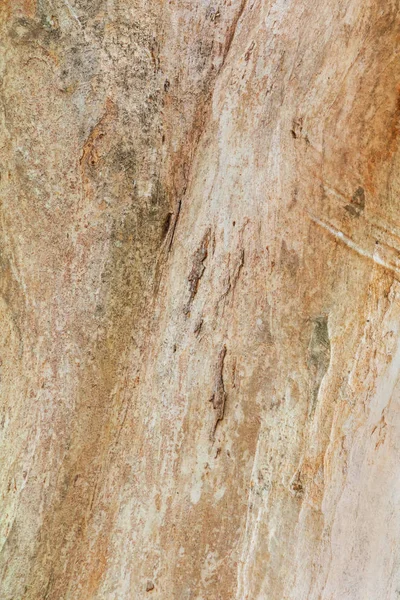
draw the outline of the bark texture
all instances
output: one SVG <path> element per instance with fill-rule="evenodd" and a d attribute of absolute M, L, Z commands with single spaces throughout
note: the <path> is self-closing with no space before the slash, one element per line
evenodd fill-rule
<path fill-rule="evenodd" d="M 400 13 L 398 0 L 2 0 L 0 4 L 0 320 L 0 551 L 0 598 L 7 600 L 392 600 L 400 597 L 400 57 Z"/>

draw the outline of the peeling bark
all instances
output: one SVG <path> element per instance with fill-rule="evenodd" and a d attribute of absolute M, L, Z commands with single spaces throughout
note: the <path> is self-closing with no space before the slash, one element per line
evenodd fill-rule
<path fill-rule="evenodd" d="M 225 406 L 227 395 L 225 389 L 223 373 L 225 358 L 227 349 L 224 344 L 219 354 L 216 370 L 214 389 L 213 394 L 210 400 L 215 411 L 215 415 L 213 427 L 211 433 L 211 438 L 213 442 L 215 439 L 215 432 L 219 422 L 224 418 Z"/>

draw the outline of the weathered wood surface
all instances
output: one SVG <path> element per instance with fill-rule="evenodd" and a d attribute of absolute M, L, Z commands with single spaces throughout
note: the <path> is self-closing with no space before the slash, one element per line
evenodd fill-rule
<path fill-rule="evenodd" d="M 2 0 L 0 4 L 1 194 L 0 274 L 1 461 L 0 596 L 2 600 L 347 600 L 394 600 L 400 596 L 400 217 L 400 17 L 398 0 L 51 0 Z"/>

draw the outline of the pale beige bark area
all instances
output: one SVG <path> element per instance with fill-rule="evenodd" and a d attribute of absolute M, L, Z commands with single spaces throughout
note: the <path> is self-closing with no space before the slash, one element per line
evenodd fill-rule
<path fill-rule="evenodd" d="M 1 461 L 0 592 L 1 600 L 380 600 L 400 597 L 400 424 L 399 401 L 400 347 L 400 158 L 398 140 L 400 121 L 400 14 L 397 0 L 62 0 L 4 0 L 0 5 L 1 148 L 0 155 L 1 217 L 0 256 Z"/>

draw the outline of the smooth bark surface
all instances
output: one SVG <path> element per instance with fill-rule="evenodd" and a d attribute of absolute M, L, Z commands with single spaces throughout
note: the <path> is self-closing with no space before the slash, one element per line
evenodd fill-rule
<path fill-rule="evenodd" d="M 1 0 L 0 5 L 0 366 L 0 598 L 10 600 L 391 600 L 400 596 L 400 193 L 400 12 L 397 0 L 61 0 Z"/>

